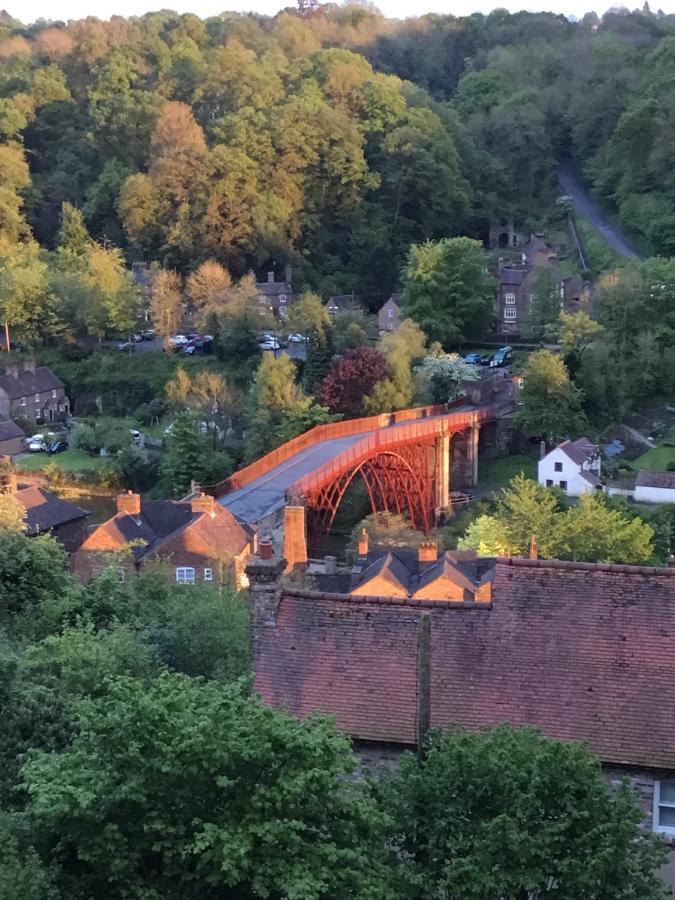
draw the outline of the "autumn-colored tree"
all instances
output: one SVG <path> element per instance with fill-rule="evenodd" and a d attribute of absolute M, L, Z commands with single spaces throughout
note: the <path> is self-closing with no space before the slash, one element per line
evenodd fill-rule
<path fill-rule="evenodd" d="M 210 315 L 217 315 L 223 312 L 229 300 L 232 287 L 232 280 L 230 274 L 224 267 L 214 260 L 207 260 L 198 267 L 188 278 L 186 284 L 187 294 L 192 304 L 197 311 L 201 322 L 205 323 Z"/>
<path fill-rule="evenodd" d="M 418 325 L 409 319 L 403 321 L 397 330 L 385 333 L 379 343 L 378 348 L 386 361 L 391 374 L 389 378 L 377 383 L 365 403 L 366 410 L 375 413 L 407 408 L 411 405 L 415 389 L 413 370 L 413 363 L 424 357 L 426 349 L 426 336 Z"/>
<path fill-rule="evenodd" d="M 169 347 L 169 339 L 179 328 L 183 313 L 182 300 L 182 284 L 180 276 L 173 270 L 162 270 L 154 278 L 150 303 L 150 312 L 155 330 L 164 340 L 165 347 Z"/>
<path fill-rule="evenodd" d="M 370 395 L 377 384 L 389 378 L 391 373 L 384 356 L 374 348 L 363 347 L 352 350 L 348 350 L 340 357 L 335 359 L 328 374 L 322 383 L 317 394 L 318 401 L 333 413 L 340 413 L 349 418 L 357 417 L 364 414 L 366 398 Z"/>

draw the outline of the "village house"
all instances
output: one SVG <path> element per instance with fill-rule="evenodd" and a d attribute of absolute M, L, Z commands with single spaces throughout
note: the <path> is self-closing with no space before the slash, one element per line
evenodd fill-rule
<path fill-rule="evenodd" d="M 85 536 L 86 518 L 89 514 L 88 510 L 61 499 L 49 491 L 39 486 L 20 482 L 16 475 L 10 475 L 7 493 L 11 496 L 26 510 L 26 535 L 33 536 L 50 533 L 63 547 L 69 553 L 74 553 L 81 545 Z"/>
<path fill-rule="evenodd" d="M 267 281 L 255 283 L 259 294 L 259 303 L 263 312 L 269 310 L 277 318 L 282 318 L 286 316 L 293 299 L 292 279 L 291 268 L 287 267 L 285 273 L 285 281 L 276 282 L 274 270 L 267 273 Z"/>
<path fill-rule="evenodd" d="M 149 500 L 132 491 L 118 496 L 116 515 L 92 530 L 71 560 L 72 571 L 84 582 L 110 563 L 111 554 L 120 554 L 118 562 L 121 572 L 131 573 L 141 569 L 150 561 L 162 561 L 168 566 L 175 581 L 182 584 L 215 583 L 230 579 L 239 588 L 246 586 L 245 565 L 254 547 L 254 534 L 252 529 L 240 521 L 210 495 L 196 493 L 183 501 Z"/>
<path fill-rule="evenodd" d="M 378 323 L 380 332 L 394 331 L 398 329 L 401 323 L 402 294 L 394 292 L 378 312 Z"/>
<path fill-rule="evenodd" d="M 70 412 L 70 403 L 66 395 L 63 382 L 47 366 L 37 366 L 33 360 L 25 360 L 4 366 L 3 372 L 0 376 L 0 418 L 22 419 L 40 424 L 45 423 L 60 422 L 66 420 Z"/>
<path fill-rule="evenodd" d="M 538 277 L 542 270 L 548 269 L 553 273 L 555 289 L 559 297 L 560 309 L 569 312 L 577 311 L 590 297 L 588 284 L 577 276 L 568 277 L 563 275 L 557 264 L 557 255 L 549 248 L 541 234 L 531 236 L 529 242 L 520 246 L 521 256 L 520 261 L 507 264 L 500 263 L 497 270 L 498 286 L 496 300 L 497 331 L 501 334 L 517 335 L 530 333 L 532 309 L 535 302 Z"/>
<path fill-rule="evenodd" d="M 447 575 L 447 592 L 440 576 L 430 578 L 436 587 L 420 595 L 424 572 L 402 590 L 396 587 L 414 576 L 397 551 L 391 553 L 386 579 L 379 579 L 377 596 L 333 584 L 319 589 L 280 583 L 285 564 L 262 545 L 247 567 L 251 588 L 254 689 L 266 703 L 303 717 L 317 712 L 334 716 L 337 726 L 354 740 L 355 750 L 367 767 L 392 763 L 403 749 L 415 749 L 429 729 L 454 724 L 475 730 L 508 722 L 517 727 L 534 726 L 553 739 L 584 742 L 601 761 L 608 781 L 615 783 L 628 776 L 644 809 L 644 825 L 675 841 L 675 706 L 664 699 L 664 687 L 675 679 L 672 645 L 675 637 L 675 567 L 659 568 L 528 559 L 499 559 L 461 571 L 467 581 L 456 576 L 458 558 L 451 555 L 429 564 Z M 490 584 L 489 596 L 479 597 L 480 583 Z"/>
<path fill-rule="evenodd" d="M 675 504 L 675 472 L 663 472 L 647 470 L 640 470 L 636 477 L 634 496 L 635 501 L 654 504 Z"/>
<path fill-rule="evenodd" d="M 9 458 L 22 452 L 25 450 L 24 442 L 25 434 L 24 430 L 16 423 L 8 419 L 0 421 L 0 456 Z"/>
<path fill-rule="evenodd" d="M 583 437 L 573 442 L 566 440 L 542 457 L 538 464 L 538 483 L 547 487 L 555 486 L 560 488 L 569 496 L 578 496 L 603 488 L 600 481 L 601 467 L 600 448 L 587 438 Z"/>

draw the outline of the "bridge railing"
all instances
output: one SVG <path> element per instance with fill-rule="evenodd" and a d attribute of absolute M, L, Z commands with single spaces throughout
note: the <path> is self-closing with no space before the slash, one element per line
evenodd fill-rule
<path fill-rule="evenodd" d="M 343 451 L 332 460 L 290 485 L 286 492 L 286 500 L 295 500 L 308 495 L 329 483 L 345 471 L 356 467 L 380 451 L 438 436 L 444 431 L 449 432 L 458 431 L 493 420 L 509 411 L 513 408 L 513 403 L 510 401 L 493 405 L 479 410 L 451 413 L 427 422 L 419 421 L 393 429 L 380 429 L 366 436 L 359 442 Z"/>
<path fill-rule="evenodd" d="M 215 485 L 213 489 L 214 496 L 219 497 L 230 491 L 246 486 L 304 450 L 323 441 L 356 435 L 361 433 L 374 432 L 400 422 L 421 419 L 442 414 L 462 401 L 456 403 L 422 407 L 340 421 L 316 426 L 279 447 Z"/>

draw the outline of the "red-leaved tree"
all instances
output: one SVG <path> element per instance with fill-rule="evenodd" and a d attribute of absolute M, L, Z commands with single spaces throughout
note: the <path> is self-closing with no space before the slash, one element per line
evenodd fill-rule
<path fill-rule="evenodd" d="M 364 398 L 370 394 L 375 384 L 389 377 L 390 373 L 386 360 L 380 352 L 367 346 L 349 350 L 333 361 L 330 370 L 320 386 L 317 396 L 319 403 L 329 409 L 331 413 L 341 413 L 348 418 L 358 417 L 364 413 Z"/>

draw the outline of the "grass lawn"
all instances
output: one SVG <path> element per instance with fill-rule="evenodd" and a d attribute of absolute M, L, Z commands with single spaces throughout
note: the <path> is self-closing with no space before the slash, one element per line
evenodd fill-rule
<path fill-rule="evenodd" d="M 486 494 L 492 491 L 498 491 L 508 483 L 513 477 L 521 472 L 527 477 L 537 480 L 537 458 L 521 454 L 497 459 L 483 459 L 479 461 L 478 480 L 478 487 L 482 493 Z"/>
<path fill-rule="evenodd" d="M 54 463 L 66 472 L 87 472 L 96 470 L 100 465 L 102 461 L 100 457 L 92 457 L 82 450 L 76 449 L 69 449 L 60 454 L 49 455 L 45 453 L 35 453 L 17 461 L 19 469 L 26 471 L 37 471 L 43 469 L 47 464 Z"/>
<path fill-rule="evenodd" d="M 636 459 L 631 462 L 631 466 L 634 470 L 643 469 L 657 471 L 667 471 L 669 463 L 675 464 L 675 447 L 670 447 L 661 445 L 648 450 Z M 670 441 L 675 443 L 671 436 Z"/>

